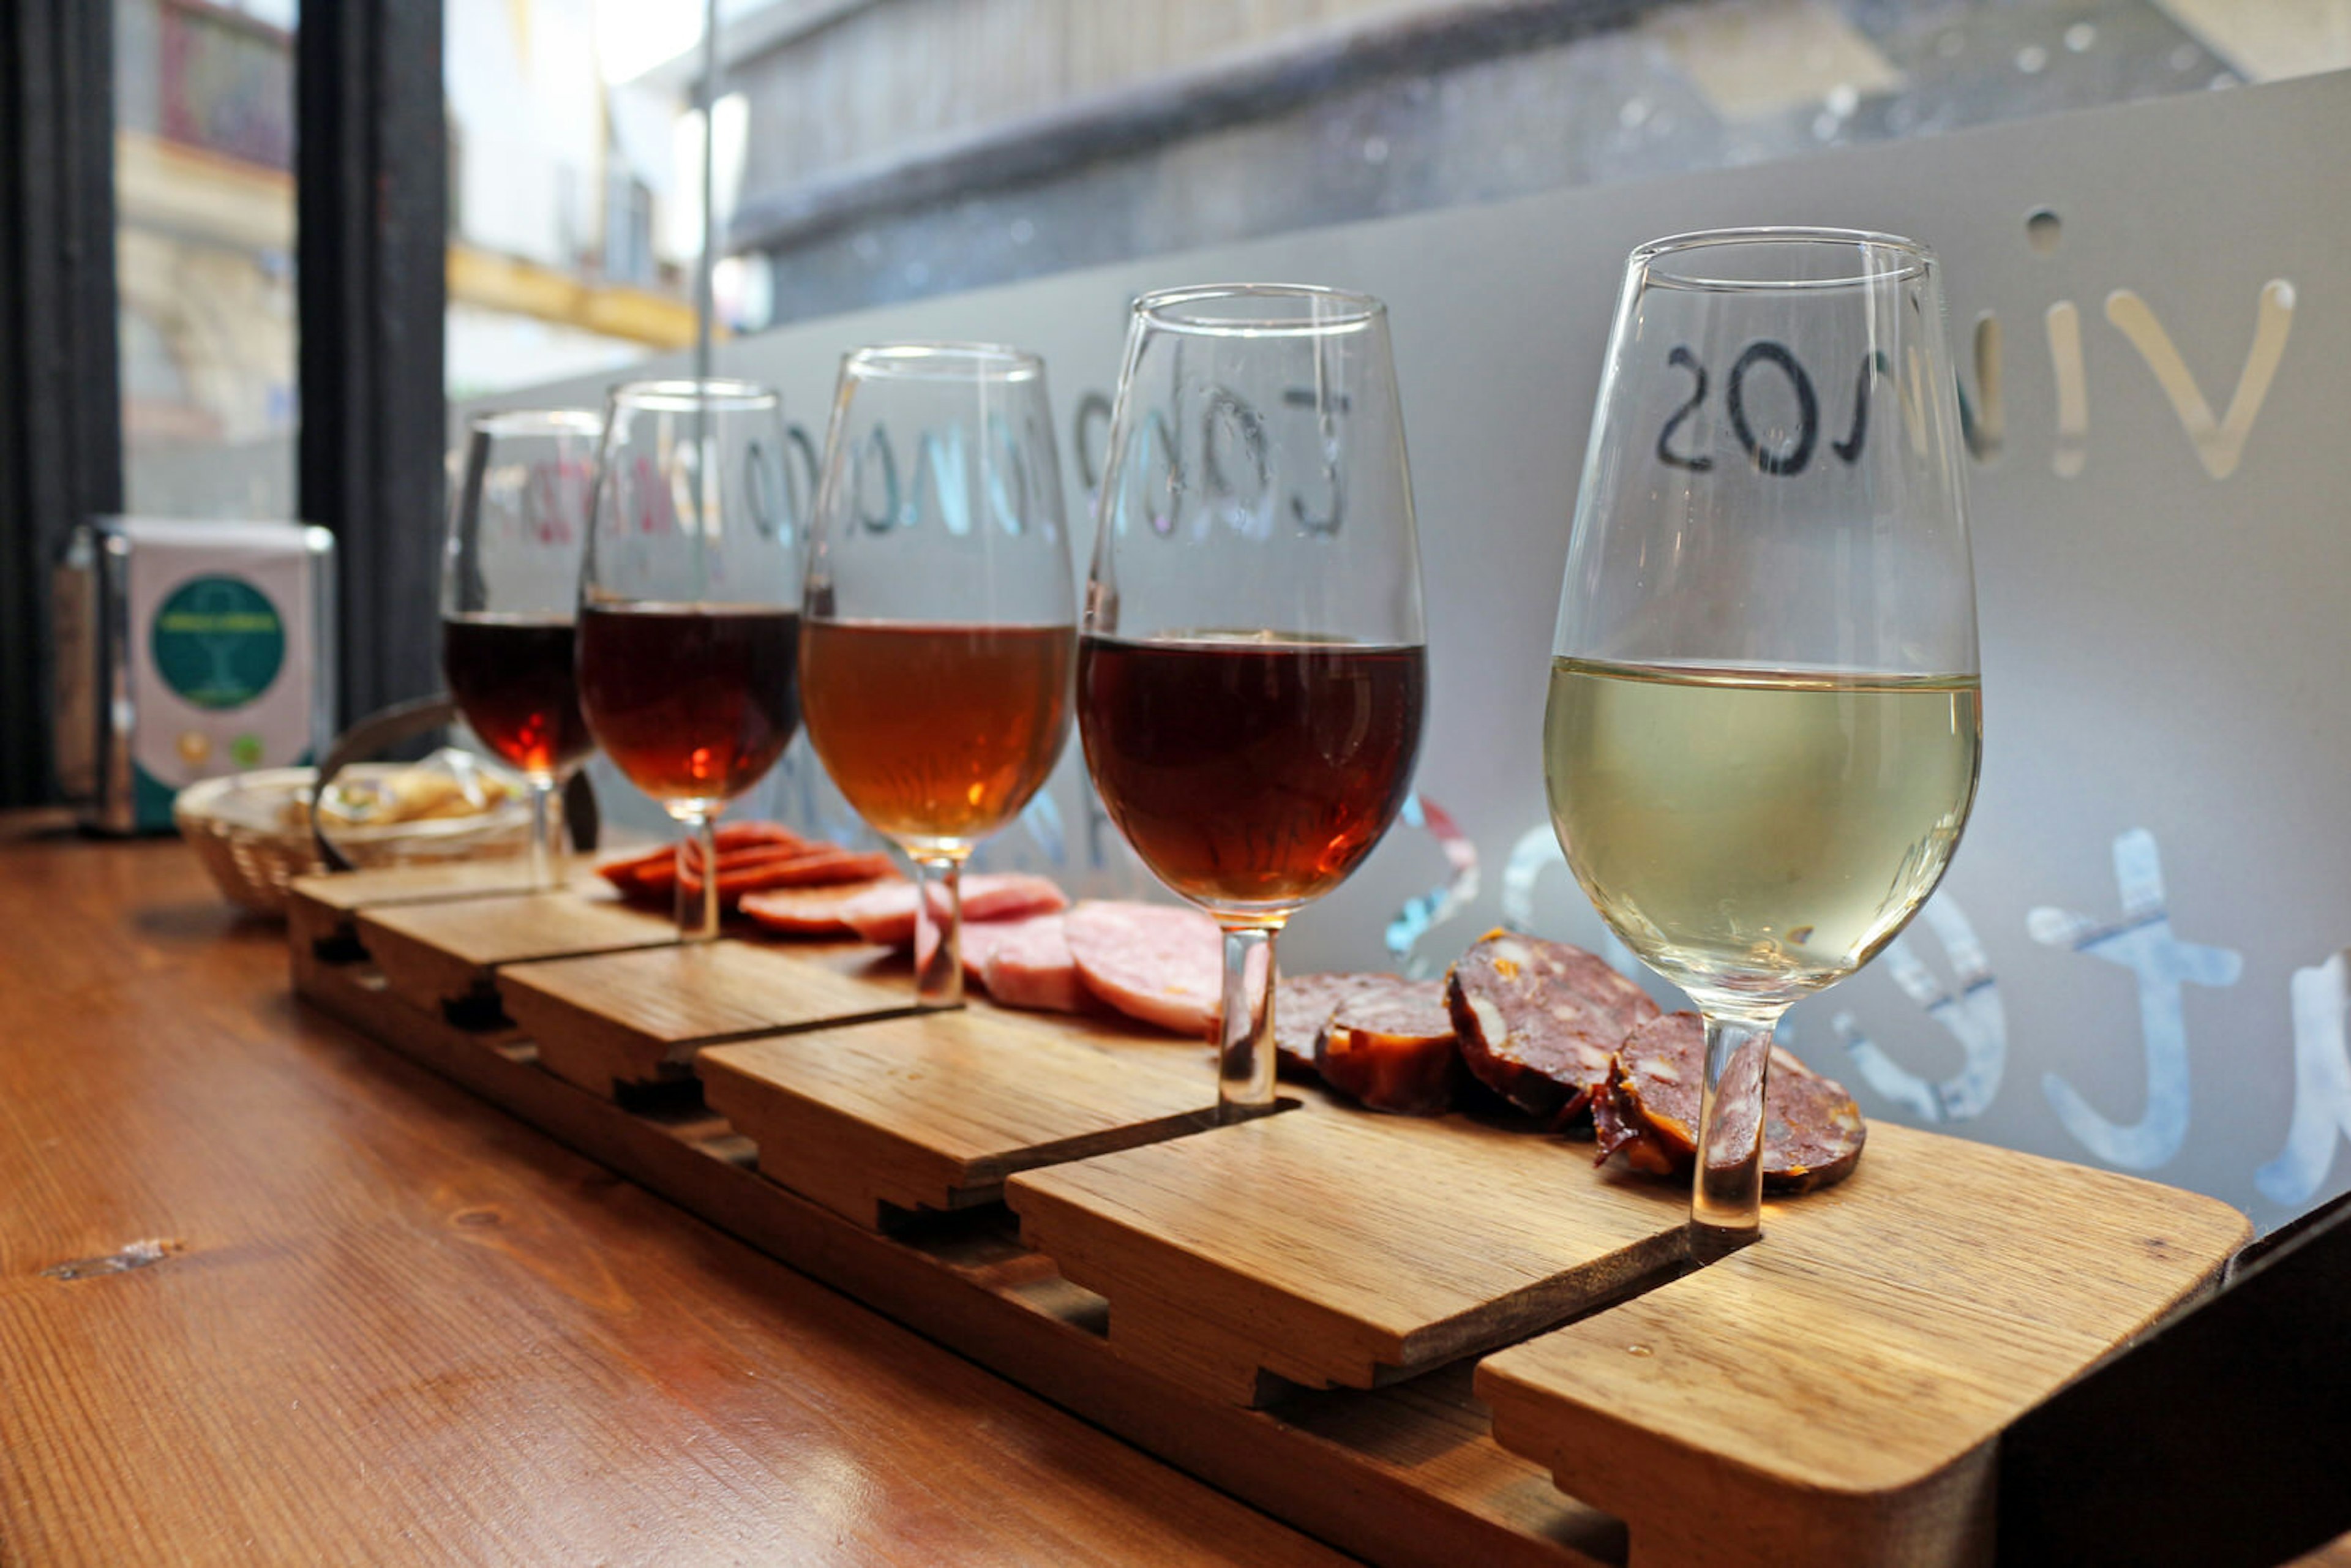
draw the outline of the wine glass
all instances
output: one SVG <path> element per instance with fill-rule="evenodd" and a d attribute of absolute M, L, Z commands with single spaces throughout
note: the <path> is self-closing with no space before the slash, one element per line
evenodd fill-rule
<path fill-rule="evenodd" d="M 546 409 L 486 412 L 468 420 L 462 476 L 447 529 L 441 594 L 443 668 L 453 696 L 465 720 L 486 747 L 528 779 L 532 812 L 528 875 L 532 886 L 545 889 L 558 882 L 563 852 L 557 802 L 563 784 L 594 747 L 578 701 L 574 653 L 576 612 L 602 419 L 588 410 Z"/>
<path fill-rule="evenodd" d="M 682 936 L 700 941 L 717 935 L 719 905 L 713 822 L 726 802 L 757 782 L 779 758 L 798 727 L 797 659 L 801 565 L 799 539 L 786 501 L 780 404 L 773 390 L 742 382 L 679 380 L 623 383 L 610 394 L 589 545 L 580 582 L 579 665 L 582 710 L 597 741 L 621 771 L 681 823 L 677 912 Z"/>
<path fill-rule="evenodd" d="M 962 1004 L 959 868 L 978 841 L 1013 820 L 1049 777 L 1067 737 L 1075 631 L 1074 590 L 1043 361 L 1019 350 L 979 344 L 896 344 L 859 349 L 842 361 L 812 520 L 801 632 L 800 684 L 810 739 L 838 789 L 868 824 L 905 849 L 917 869 L 917 1005 L 928 1009 Z"/>
<path fill-rule="evenodd" d="M 1898 933 L 1939 880 L 1969 817 L 1980 746 L 1978 643 L 1961 453 L 1937 258 L 1912 240 L 1844 231 L 1768 228 L 1691 234 L 1633 251 L 1606 358 L 1564 576 L 1543 737 L 1552 823 L 1573 870 L 1605 921 L 1645 963 L 1687 993 L 1705 1018 L 1706 1061 L 1691 1216 L 1692 1255 L 1711 1261 L 1759 1235 L 1762 1109 L 1771 1030 L 1789 1005 L 1855 971 Z"/>
<path fill-rule="evenodd" d="M 1238 284 L 1148 294 L 1134 304 L 1113 413 L 1079 652 L 1078 712 L 1089 770 L 1109 814 L 1155 875 L 1216 918 L 1225 936 L 1218 1119 L 1238 1121 L 1272 1104 L 1273 937 L 1293 912 L 1340 884 L 1386 832 L 1408 791 L 1419 742 L 1427 674 L 1415 517 L 1384 304 L 1369 297 L 1304 286 Z"/>

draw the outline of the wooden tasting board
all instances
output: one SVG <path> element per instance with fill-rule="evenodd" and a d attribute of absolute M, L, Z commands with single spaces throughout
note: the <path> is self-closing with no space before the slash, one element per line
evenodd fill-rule
<path fill-rule="evenodd" d="M 911 1212 L 953 1210 L 997 1201 L 1012 1173 L 1190 1134 L 1212 1124 L 1216 1101 L 1212 1060 L 1205 1047 L 1115 1023 L 1014 1013 L 976 1000 L 964 1009 L 713 1048 L 695 1061 L 707 1103 L 758 1145 L 761 1173 L 862 1225 L 881 1228 Z"/>
<path fill-rule="evenodd" d="M 452 1022 L 439 987 L 403 988 L 378 955 L 293 943 L 295 982 L 305 997 L 716 1223 L 1313 1534 L 1382 1563 L 1988 1563 L 1992 1446 L 2009 1420 L 2212 1283 L 2250 1228 L 2225 1205 L 2150 1184 L 1882 1124 L 1849 1183 L 1771 1207 L 1764 1242 L 1724 1263 L 1676 1279 L 1680 1195 L 1592 1168 L 1587 1147 L 1465 1120 L 1377 1118 L 1300 1089 L 1304 1109 L 1234 1127 L 1200 1128 L 1214 1083 L 1203 1046 L 1134 1039 L 1088 1020 L 1041 1021 L 993 1011 L 842 1025 L 711 1048 L 691 1057 L 711 1106 L 632 1111 L 547 1070 L 543 1044 Z M 418 906 L 377 911 L 346 881 L 362 939 L 423 944 L 474 920 L 417 921 Z M 511 998 L 511 970 L 454 953 Z M 987 1197 L 1000 1186 L 1026 1232 Z"/>
<path fill-rule="evenodd" d="M 360 906 L 356 913 L 356 937 L 399 995 L 419 1006 L 462 1004 L 488 992 L 496 971 L 507 964 L 677 944 L 676 927 L 670 917 L 627 905 L 612 894 L 564 891 L 474 897 L 443 903 L 405 902 L 386 906 Z"/>
<path fill-rule="evenodd" d="M 507 965 L 495 982 L 504 1010 L 524 1035 L 538 1043 L 540 1064 L 569 1081 L 601 1094 L 690 1078 L 694 1055 L 709 1045 L 789 1030 L 905 1014 L 914 1007 L 912 975 L 885 950 L 857 943 L 776 945 L 726 939 L 713 943 L 674 944 Z"/>

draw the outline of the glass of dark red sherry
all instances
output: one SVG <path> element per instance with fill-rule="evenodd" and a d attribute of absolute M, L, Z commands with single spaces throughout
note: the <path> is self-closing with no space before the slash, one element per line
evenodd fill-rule
<path fill-rule="evenodd" d="M 1421 564 L 1384 305 L 1367 296 L 1302 285 L 1232 285 L 1153 292 L 1134 304 L 1112 423 L 1079 649 L 1077 712 L 1089 770 L 1108 812 L 1148 868 L 1178 894 L 1214 916 L 1225 935 L 1218 1116 L 1238 1122 L 1273 1106 L 1273 941 L 1291 914 L 1341 884 L 1384 835 L 1407 795 L 1419 747 L 1426 682 Z"/>
<path fill-rule="evenodd" d="M 962 1004 L 959 870 L 978 842 L 1014 821 L 1050 775 L 1068 737 L 1076 627 L 1074 583 L 1043 361 L 1018 349 L 971 343 L 898 343 L 862 348 L 843 359 L 810 530 L 799 671 L 809 737 L 835 784 L 869 825 L 904 849 L 917 869 L 917 1001 L 927 1009 Z"/>
<path fill-rule="evenodd" d="M 442 663 L 452 697 L 481 743 L 529 780 L 533 814 L 528 875 L 533 887 L 548 887 L 559 881 L 564 854 L 558 802 L 563 786 L 595 745 L 580 712 L 575 672 L 575 625 L 581 559 L 586 544 L 602 418 L 589 409 L 538 409 L 486 413 L 471 418 L 444 551 L 442 591 Z"/>
<path fill-rule="evenodd" d="M 626 383 L 613 390 L 608 404 L 589 544 L 579 583 L 579 674 L 582 711 L 598 744 L 625 776 L 680 823 L 677 920 L 686 940 L 715 938 L 720 919 L 713 825 L 726 803 L 757 783 L 777 762 L 797 730 L 801 541 L 785 490 L 785 432 L 776 392 L 737 380 L 680 380 Z"/>

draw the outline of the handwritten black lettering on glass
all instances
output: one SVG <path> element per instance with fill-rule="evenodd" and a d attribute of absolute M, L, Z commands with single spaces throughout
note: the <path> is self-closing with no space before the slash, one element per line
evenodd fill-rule
<path fill-rule="evenodd" d="M 1263 416 L 1243 398 L 1228 389 L 1218 386 L 1209 391 L 1202 434 L 1203 478 L 1208 493 L 1219 501 L 1243 498 L 1228 468 L 1229 447 L 1238 443 L 1250 486 L 1248 499 L 1262 495 L 1268 483 L 1267 443 Z"/>
<path fill-rule="evenodd" d="M 883 533 L 894 525 L 901 507 L 901 493 L 894 454 L 885 427 L 877 423 L 852 460 L 852 500 L 860 527 L 867 532 Z M 878 513 L 866 509 L 867 487 L 865 482 L 869 463 L 879 472 L 883 488 L 883 505 Z"/>
<path fill-rule="evenodd" d="M 1811 460 L 1818 437 L 1818 402 L 1810 377 L 1788 349 L 1776 341 L 1760 340 L 1750 344 L 1734 362 L 1724 384 L 1726 410 L 1734 434 L 1760 472 L 1784 477 L 1802 473 Z M 1792 444 L 1775 452 L 1766 450 L 1750 425 L 1745 401 L 1745 381 L 1750 371 L 1758 361 L 1776 366 L 1787 377 L 1797 399 L 1798 430 Z"/>
<path fill-rule="evenodd" d="M 1072 437 L 1081 477 L 1085 489 L 1091 492 L 1101 483 L 1102 470 L 1089 436 L 1089 430 L 1098 422 L 1106 434 L 1113 412 L 1111 399 L 1098 391 L 1089 391 L 1080 398 L 1072 421 Z"/>
<path fill-rule="evenodd" d="M 784 499 L 782 476 L 777 458 L 762 442 L 755 440 L 747 444 L 744 456 L 744 484 L 747 505 L 756 530 L 760 537 L 773 541 L 788 523 L 788 505 Z"/>
<path fill-rule="evenodd" d="M 1702 454 L 1683 455 L 1673 450 L 1671 444 L 1676 432 L 1699 408 L 1710 385 L 1706 369 L 1687 346 L 1676 346 L 1667 356 L 1667 365 L 1690 370 L 1696 381 L 1688 398 L 1669 416 L 1660 432 L 1656 450 L 1660 463 L 1695 472 L 1706 472 L 1713 467 L 1712 456 Z"/>
<path fill-rule="evenodd" d="M 1848 434 L 1845 439 L 1832 443 L 1832 450 L 1840 460 L 1849 465 L 1856 462 L 1864 450 L 1867 436 L 1870 393 L 1877 375 L 1892 375 L 1893 367 L 1887 355 L 1882 350 L 1872 350 L 1864 356 L 1856 374 L 1854 412 Z"/>

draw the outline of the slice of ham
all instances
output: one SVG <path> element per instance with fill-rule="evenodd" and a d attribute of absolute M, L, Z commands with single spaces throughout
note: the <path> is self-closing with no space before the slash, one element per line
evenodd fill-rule
<path fill-rule="evenodd" d="M 1217 1031 L 1222 993 L 1222 936 L 1213 919 L 1195 910 L 1157 904 L 1089 901 L 1075 905 L 1064 917 L 1065 935 L 1080 977 L 1087 990 L 1126 1015 L 1193 1038 L 1213 1039 Z M 1252 983 L 1262 983 L 1264 970 L 1253 965 Z M 1259 965 L 1267 958 L 1261 946 L 1255 956 Z"/>
<path fill-rule="evenodd" d="M 962 911 L 965 924 L 1024 916 L 1064 909 L 1070 902 L 1058 886 L 1046 878 L 1025 873 L 980 873 L 961 878 Z M 841 918 L 864 940 L 884 946 L 906 946 L 914 943 L 916 927 L 916 888 L 911 881 L 881 885 L 850 903 L 841 910 Z"/>
<path fill-rule="evenodd" d="M 967 974 L 978 954 L 978 978 L 993 999 L 1007 1007 L 1068 1012 L 1083 1011 L 1089 997 L 1081 982 L 1068 938 L 1065 915 L 1058 912 L 1011 921 L 967 925 L 964 933 L 964 954 Z"/>
<path fill-rule="evenodd" d="M 904 885 L 904 879 L 894 872 L 863 881 L 816 887 L 785 887 L 747 894 L 740 899 L 740 912 L 771 931 L 797 936 L 849 937 L 855 934 L 841 915 L 842 909 L 864 894 L 893 884 Z"/>

